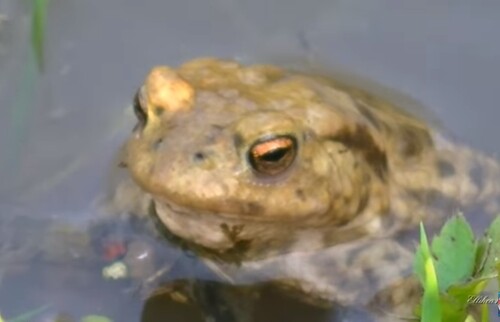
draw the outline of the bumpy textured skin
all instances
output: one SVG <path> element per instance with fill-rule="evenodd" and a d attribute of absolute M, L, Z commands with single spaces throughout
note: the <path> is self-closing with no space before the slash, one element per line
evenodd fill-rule
<path fill-rule="evenodd" d="M 447 202 L 457 208 L 494 199 L 499 195 L 498 164 L 493 160 L 442 140 L 438 146 L 430 130 L 423 122 L 399 109 L 364 92 L 343 86 L 332 80 L 284 71 L 272 66 L 241 66 L 235 62 L 212 59 L 201 59 L 184 64 L 176 70 L 165 67 L 154 67 L 141 90 L 148 121 L 136 129 L 126 148 L 125 162 L 137 184 L 154 197 L 157 211 L 164 224 L 176 235 L 213 249 L 223 251 L 231 248 L 240 241 L 249 241 L 252 257 L 274 250 L 284 250 L 282 243 L 291 244 L 308 249 L 322 247 L 366 235 L 385 233 L 391 227 L 405 227 L 419 221 L 433 204 Z M 251 144 L 260 137 L 274 134 L 292 134 L 299 142 L 298 156 L 290 170 L 276 177 L 260 177 L 253 172 L 245 156 Z M 474 171 L 483 178 L 471 178 Z"/>
<path fill-rule="evenodd" d="M 453 210 L 480 206 L 490 213 L 497 211 L 500 192 L 500 171 L 497 161 L 442 138 L 422 120 L 363 91 L 343 85 L 332 79 L 261 65 L 243 66 L 233 61 L 205 58 L 189 62 L 175 69 L 163 66 L 152 69 L 140 90 L 139 102 L 144 114 L 126 145 L 123 161 L 139 188 L 151 197 L 159 220 L 171 233 L 188 242 L 221 255 L 238 253 L 243 264 L 236 271 L 224 267 L 234 281 L 248 282 L 259 278 L 281 277 L 300 280 L 305 290 L 315 289 L 320 296 L 346 303 L 368 302 L 374 292 L 394 282 L 396 277 L 411 273 L 411 254 L 395 242 L 384 238 L 413 227 L 422 219 L 442 219 Z M 297 158 L 286 171 L 276 176 L 263 176 L 255 173 L 248 161 L 248 150 L 257 139 L 273 135 L 290 135 L 298 141 Z"/>

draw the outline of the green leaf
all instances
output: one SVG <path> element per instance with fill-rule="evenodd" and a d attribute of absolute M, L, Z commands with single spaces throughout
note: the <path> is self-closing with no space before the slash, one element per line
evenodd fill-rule
<path fill-rule="evenodd" d="M 466 303 L 460 302 L 455 298 L 446 294 L 441 294 L 440 301 L 442 309 L 442 319 L 438 321 L 464 321 L 467 316 Z"/>
<path fill-rule="evenodd" d="M 441 321 L 442 314 L 439 294 L 439 290 L 437 277 L 429 247 L 426 234 L 425 229 L 422 223 L 420 223 L 420 244 L 417 250 L 414 262 L 414 268 L 421 281 L 424 288 L 424 293 L 422 301 L 421 311 L 420 313 L 422 322 L 428 322 Z"/>
<path fill-rule="evenodd" d="M 46 17 L 46 13 L 48 2 L 48 0 L 33 0 L 34 7 L 32 13 L 32 26 L 31 37 L 33 50 L 34 50 L 39 69 L 43 71 L 44 59 L 44 45 L 45 35 Z"/>
<path fill-rule="evenodd" d="M 487 232 L 485 232 L 484 236 L 480 239 L 479 239 L 477 244 L 476 253 L 475 266 L 473 275 L 476 276 L 480 276 L 485 267 L 486 261 L 491 250 L 492 242 L 491 244 L 491 239 L 487 236 Z"/>
<path fill-rule="evenodd" d="M 112 320 L 104 316 L 94 315 L 90 315 L 83 317 L 81 320 L 81 322 L 113 322 Z"/>
<path fill-rule="evenodd" d="M 463 304 L 464 307 L 466 307 L 468 303 L 468 299 L 472 296 L 479 295 L 484 289 L 487 286 L 489 279 L 485 278 L 475 279 L 466 283 L 462 284 L 453 285 L 448 289 L 447 294 L 452 297 L 458 302 Z"/>
<path fill-rule="evenodd" d="M 485 279 L 476 279 L 469 282 L 450 286 L 447 292 L 441 295 L 441 305 L 443 309 L 443 321 L 463 321 L 467 316 L 469 304 L 469 297 L 480 295 L 486 286 L 489 280 L 484 278 Z"/>
<path fill-rule="evenodd" d="M 497 285 L 500 290 L 500 262 L 497 262 L 496 266 L 497 274 Z"/>
<path fill-rule="evenodd" d="M 416 274 L 419 280 L 421 285 L 425 287 L 426 283 L 425 264 L 427 259 L 432 257 L 431 255 L 427 238 L 424 227 L 422 223 L 420 223 L 420 244 L 417 248 L 415 255 L 413 266 L 414 273 Z"/>
<path fill-rule="evenodd" d="M 444 293 L 451 285 L 465 282 L 470 279 L 474 271 L 476 248 L 476 243 L 472 229 L 462 215 L 456 215 L 446 222 L 439 235 L 434 238 L 432 242 L 431 251 L 435 260 L 435 267 L 439 282 L 440 291 Z"/>
<path fill-rule="evenodd" d="M 486 305 L 481 305 L 481 316 L 475 317 L 469 314 L 469 297 L 480 295 L 492 277 L 497 276 L 500 284 L 500 261 L 500 217 L 496 218 L 480 241 L 476 241 L 469 225 L 460 214 L 446 222 L 438 236 L 434 238 L 430 248 L 427 241 L 423 226 L 421 223 L 421 241 L 415 255 L 414 264 L 414 271 L 424 287 L 424 295 L 421 303 L 416 309 L 417 315 L 421 316 L 423 321 L 461 321 L 474 322 L 479 321 L 488 322 L 488 309 Z M 439 305 L 440 315 L 436 314 L 436 301 Z M 437 301 L 435 295 L 430 296 L 431 290 L 439 295 Z M 435 276 L 429 268 L 433 263 Z"/>
<path fill-rule="evenodd" d="M 475 318 L 471 315 L 468 315 L 465 320 L 464 322 L 476 322 Z"/>
<path fill-rule="evenodd" d="M 40 307 L 31 311 L 27 312 L 16 317 L 11 319 L 9 319 L 5 322 L 27 322 L 32 321 L 34 317 L 44 312 L 50 308 L 52 306 L 48 305 L 47 305 Z"/>
<path fill-rule="evenodd" d="M 500 216 L 497 216 L 486 232 L 484 236 L 480 241 L 478 245 L 478 249 L 477 270 L 476 276 L 481 277 L 490 277 L 496 273 L 496 265 L 499 260 L 500 256 Z"/>
<path fill-rule="evenodd" d="M 488 305 L 484 303 L 481 306 L 481 322 L 489 322 L 489 314 Z"/>

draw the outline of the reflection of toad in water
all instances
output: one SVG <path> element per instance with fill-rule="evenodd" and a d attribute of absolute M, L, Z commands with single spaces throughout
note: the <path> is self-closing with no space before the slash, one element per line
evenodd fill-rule
<path fill-rule="evenodd" d="M 481 206 L 487 211 L 497 211 L 500 191 L 500 169 L 495 160 L 444 140 L 419 119 L 390 104 L 362 91 L 323 77 L 285 71 L 273 66 L 242 66 L 232 61 L 202 59 L 189 62 L 176 69 L 155 66 L 138 92 L 134 107 L 138 123 L 125 147 L 123 161 L 139 188 L 150 196 L 156 218 L 174 239 L 202 255 L 219 259 L 208 264 L 234 283 L 247 283 L 277 279 L 290 288 L 301 290 L 307 300 L 319 299 L 347 304 L 368 304 L 379 291 L 398 284 L 400 278 L 411 274 L 412 251 L 390 237 L 415 226 L 421 219 L 442 218 L 458 207 Z M 384 293 L 386 300 L 404 300 L 401 287 L 398 292 Z M 230 265 L 226 262 L 237 262 L 239 266 Z"/>

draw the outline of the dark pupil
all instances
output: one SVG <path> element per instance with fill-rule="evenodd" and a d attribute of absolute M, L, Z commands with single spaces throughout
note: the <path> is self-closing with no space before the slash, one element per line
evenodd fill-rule
<path fill-rule="evenodd" d="M 276 175 L 283 172 L 285 170 L 292 164 L 295 158 L 297 147 L 297 143 L 295 138 L 287 135 L 285 136 L 275 136 L 257 141 L 250 149 L 247 155 L 248 161 L 252 168 L 260 175 L 265 175 L 269 176 Z"/>
<path fill-rule="evenodd" d="M 289 149 L 290 148 L 278 148 L 271 151 L 264 154 L 265 155 L 260 156 L 260 158 L 262 161 L 271 162 L 277 162 L 279 161 L 288 153 Z"/>

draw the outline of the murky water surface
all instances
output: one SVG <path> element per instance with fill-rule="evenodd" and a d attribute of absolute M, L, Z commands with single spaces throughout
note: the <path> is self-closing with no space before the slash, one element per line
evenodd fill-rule
<path fill-rule="evenodd" d="M 227 291 L 215 283 L 224 283 L 224 278 L 206 267 L 199 259 L 162 241 L 146 238 L 142 225 L 89 227 L 89 222 L 99 214 L 99 202 L 110 188 L 111 171 L 116 151 L 130 132 L 135 122 L 129 107 L 132 96 L 152 65 L 175 64 L 199 56 L 219 56 L 251 61 L 292 61 L 298 59 L 320 62 L 332 69 L 364 79 L 369 79 L 419 101 L 455 136 L 480 150 L 494 154 L 499 154 L 498 108 L 500 43 L 496 40 L 500 24 L 500 3 L 496 1 L 432 1 L 404 2 L 394 0 L 360 1 L 279 1 L 195 0 L 171 2 L 158 0 L 135 1 L 51 0 L 48 8 L 44 71 L 40 74 L 30 48 L 30 1 L 2 0 L 0 6 L 0 312 L 9 318 L 42 307 L 44 311 L 29 321 L 53 321 L 57 314 L 64 313 L 76 320 L 87 314 L 106 315 L 116 321 L 171 321 L 201 321 L 199 308 L 166 299 L 160 294 L 144 304 L 144 291 L 132 280 L 104 279 L 102 269 L 120 254 L 121 243 L 140 235 L 148 244 L 135 243 L 138 256 L 145 259 L 136 269 L 150 270 L 147 257 L 154 250 L 168 266 L 169 279 L 202 278 L 195 288 L 203 290 L 203 295 Z M 358 308 L 330 310 L 310 307 L 282 294 L 267 285 L 261 285 L 262 295 L 258 300 L 241 290 L 241 297 L 256 307 L 256 321 L 276 321 L 276 308 L 287 308 L 286 321 L 369 321 L 367 313 Z M 478 217 L 473 224 L 481 230 L 488 222 Z M 207 307 L 221 310 L 207 300 Z"/>

